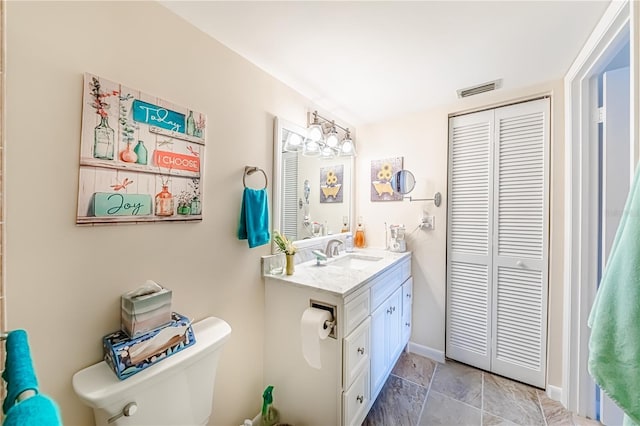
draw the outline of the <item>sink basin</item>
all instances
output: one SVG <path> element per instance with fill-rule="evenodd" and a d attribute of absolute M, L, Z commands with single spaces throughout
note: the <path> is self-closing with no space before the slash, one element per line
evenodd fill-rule
<path fill-rule="evenodd" d="M 370 266 L 376 262 L 382 260 L 382 257 L 363 255 L 355 254 L 351 254 L 344 257 L 337 259 L 329 264 L 331 265 L 347 269 L 354 269 L 359 270 L 364 269 Z"/>

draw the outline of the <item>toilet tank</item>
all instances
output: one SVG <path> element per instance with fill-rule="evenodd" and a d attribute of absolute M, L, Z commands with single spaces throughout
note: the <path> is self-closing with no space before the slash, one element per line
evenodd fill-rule
<path fill-rule="evenodd" d="M 93 365 L 78 372 L 73 376 L 73 389 L 85 404 L 93 408 L 96 425 L 206 425 L 211 414 L 215 377 L 221 349 L 231 333 L 230 325 L 219 318 L 209 317 L 193 324 L 193 329 L 196 341 L 194 345 L 124 380 L 120 380 L 104 361 Z M 116 418 L 128 406 L 134 408 L 128 410 L 131 415 Z"/>

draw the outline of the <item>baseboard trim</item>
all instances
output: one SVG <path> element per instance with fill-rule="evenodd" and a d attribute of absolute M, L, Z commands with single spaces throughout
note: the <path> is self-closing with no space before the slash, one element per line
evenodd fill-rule
<path fill-rule="evenodd" d="M 445 361 L 445 356 L 444 351 L 437 350 L 429 347 L 412 342 L 409 342 L 407 346 L 407 351 L 422 356 L 429 358 L 437 362 L 444 363 Z"/>
<path fill-rule="evenodd" d="M 556 401 L 561 402 L 562 400 L 562 388 L 560 387 L 555 386 L 551 385 L 547 385 L 546 389 L 546 393 L 549 398 Z"/>

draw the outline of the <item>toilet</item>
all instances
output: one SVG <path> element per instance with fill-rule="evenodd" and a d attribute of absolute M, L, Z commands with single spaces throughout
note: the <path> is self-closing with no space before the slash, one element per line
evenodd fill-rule
<path fill-rule="evenodd" d="M 212 412 L 212 405 L 215 377 L 221 350 L 232 331 L 230 325 L 219 318 L 209 317 L 193 324 L 193 329 L 196 341 L 194 345 L 175 354 L 124 380 L 119 380 L 109 366 L 103 361 L 86 368 L 74 374 L 72 382 L 74 391 L 85 404 L 93 409 L 96 425 L 206 425 Z"/>

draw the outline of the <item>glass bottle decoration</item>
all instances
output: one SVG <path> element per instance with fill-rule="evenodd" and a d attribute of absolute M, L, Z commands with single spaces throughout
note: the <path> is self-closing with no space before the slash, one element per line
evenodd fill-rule
<path fill-rule="evenodd" d="M 356 247 L 360 248 L 364 248 L 366 245 L 365 235 L 364 231 L 364 227 L 362 223 L 362 217 L 358 217 L 358 223 L 356 231 L 354 238 L 354 243 Z"/>
<path fill-rule="evenodd" d="M 134 151 L 131 146 L 131 142 L 129 141 L 128 140 L 126 148 L 120 152 L 120 159 L 124 162 L 135 163 L 137 160 L 137 155 Z"/>
<path fill-rule="evenodd" d="M 177 212 L 180 215 L 190 215 L 191 213 L 191 209 L 190 204 L 184 203 L 180 203 L 178 207 Z"/>
<path fill-rule="evenodd" d="M 142 140 L 139 140 L 136 146 L 135 145 L 134 151 L 137 156 L 137 158 L 136 163 L 144 165 L 146 165 L 148 161 L 148 152 Z"/>
<path fill-rule="evenodd" d="M 200 215 L 201 213 L 201 201 L 200 201 L 198 196 L 196 196 L 192 199 L 191 204 L 191 214 L 194 215 Z"/>
<path fill-rule="evenodd" d="M 193 111 L 189 111 L 189 114 L 186 121 L 186 134 L 189 135 L 193 136 L 195 133 L 196 126 L 195 125 L 195 121 L 193 117 Z"/>
<path fill-rule="evenodd" d="M 343 216 L 343 225 L 341 229 L 341 233 L 344 233 L 349 232 L 348 221 L 348 216 Z"/>
<path fill-rule="evenodd" d="M 94 128 L 94 147 L 93 154 L 94 158 L 110 160 L 114 160 L 114 142 L 115 132 L 109 125 L 107 116 L 102 116 L 99 124 Z"/>
<path fill-rule="evenodd" d="M 162 191 L 155 196 L 155 210 L 157 216 L 172 216 L 174 213 L 174 199 L 172 195 L 168 190 L 168 185 L 162 185 Z"/>

